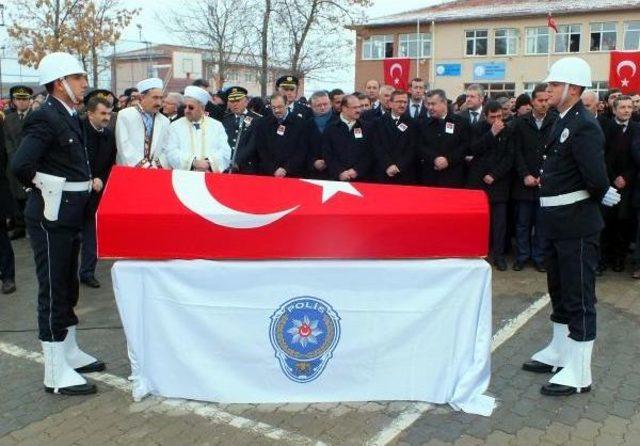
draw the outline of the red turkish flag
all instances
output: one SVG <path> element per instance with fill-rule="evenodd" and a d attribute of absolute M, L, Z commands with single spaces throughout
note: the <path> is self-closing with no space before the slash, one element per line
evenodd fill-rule
<path fill-rule="evenodd" d="M 385 84 L 393 86 L 396 89 L 400 89 L 407 90 L 409 84 L 410 66 L 410 58 L 388 58 L 384 60 L 384 70 Z"/>
<path fill-rule="evenodd" d="M 311 180 L 164 170 L 140 169 L 116 166 L 112 171 L 99 206 L 97 218 L 98 253 L 101 258 L 158 259 L 309 259 L 328 258 L 355 259 L 461 257 L 477 257 L 486 255 L 488 245 L 489 213 L 487 198 L 483 191 Z"/>
<path fill-rule="evenodd" d="M 633 52 L 611 51 L 609 83 L 610 88 L 619 88 L 625 94 L 631 94 L 640 93 L 640 52 Z"/>

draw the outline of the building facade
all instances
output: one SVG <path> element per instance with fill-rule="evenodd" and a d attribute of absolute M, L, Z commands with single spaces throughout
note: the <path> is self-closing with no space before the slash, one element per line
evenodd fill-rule
<path fill-rule="evenodd" d="M 197 48 L 168 45 L 154 45 L 137 50 L 118 53 L 112 58 L 111 79 L 111 89 L 119 94 L 143 79 L 150 77 L 159 77 L 165 81 L 165 91 L 183 91 L 186 86 L 191 85 L 194 80 L 202 78 L 209 82 L 211 92 L 232 85 L 240 85 L 246 88 L 251 96 L 260 96 L 260 67 L 248 62 L 241 62 L 239 57 L 237 63 L 232 64 L 226 74 L 224 85 L 220 85 L 217 67 L 211 58 L 210 52 Z M 275 81 L 278 77 L 286 73 L 284 68 L 273 67 L 268 71 L 268 93 L 273 92 Z"/>
<path fill-rule="evenodd" d="M 365 24 L 352 27 L 356 32 L 356 89 L 362 89 L 368 79 L 384 80 L 383 60 L 390 57 L 411 59 L 410 78 L 421 77 L 433 88 L 442 88 L 452 96 L 463 92 L 466 86 L 472 83 L 478 83 L 484 86 L 491 96 L 512 95 L 531 91 L 536 83 L 545 78 L 549 65 L 563 56 L 574 55 L 584 58 L 592 67 L 593 88 L 600 93 L 608 89 L 610 50 L 640 51 L 640 0 L 575 0 L 571 1 L 459 0 L 431 7 L 371 20 Z M 550 12 L 557 26 L 558 33 L 548 26 L 547 17 Z"/>

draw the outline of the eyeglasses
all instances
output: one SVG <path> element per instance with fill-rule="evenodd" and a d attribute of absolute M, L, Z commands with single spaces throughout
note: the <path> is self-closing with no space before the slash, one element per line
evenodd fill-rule
<path fill-rule="evenodd" d="M 185 109 L 190 110 L 195 110 L 196 108 L 195 106 L 191 105 L 187 105 L 186 104 Z"/>

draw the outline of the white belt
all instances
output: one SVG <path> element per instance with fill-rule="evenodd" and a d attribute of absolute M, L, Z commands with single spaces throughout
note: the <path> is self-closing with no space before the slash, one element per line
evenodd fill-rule
<path fill-rule="evenodd" d="M 92 189 L 92 181 L 85 181 L 81 182 L 65 182 L 63 185 L 62 190 L 68 192 L 90 192 Z"/>
<path fill-rule="evenodd" d="M 550 207 L 566 205 L 572 204 L 586 199 L 590 198 L 589 192 L 585 190 L 582 190 L 573 192 L 554 196 L 540 197 L 540 203 L 541 207 Z"/>

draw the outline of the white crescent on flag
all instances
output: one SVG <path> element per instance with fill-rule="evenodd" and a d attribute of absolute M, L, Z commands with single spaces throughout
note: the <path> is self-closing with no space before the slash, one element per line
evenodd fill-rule
<path fill-rule="evenodd" d="M 269 214 L 256 214 L 239 211 L 226 206 L 218 201 L 209 191 L 206 185 L 205 172 L 196 172 L 181 170 L 172 170 L 172 185 L 178 199 L 185 207 L 209 221 L 217 225 L 229 228 L 242 229 L 248 229 L 259 228 L 274 223 L 295 210 L 300 206 Z"/>
<path fill-rule="evenodd" d="M 391 77 L 395 78 L 399 78 L 403 74 L 403 70 L 402 65 L 398 63 L 395 63 L 390 66 L 390 73 Z M 394 75 L 394 71 L 396 71 L 396 69 L 399 70 L 400 75 Z"/>
<path fill-rule="evenodd" d="M 631 68 L 632 72 L 631 76 L 629 77 L 633 78 L 637 72 L 637 68 L 636 64 L 632 61 L 628 60 L 625 60 L 617 64 L 616 71 L 616 72 L 619 77 L 621 77 L 621 73 L 622 68 L 627 67 Z"/>

